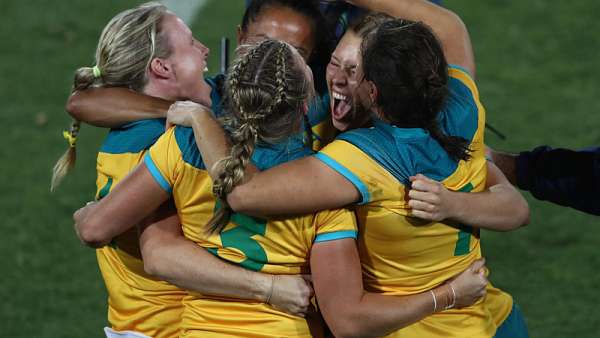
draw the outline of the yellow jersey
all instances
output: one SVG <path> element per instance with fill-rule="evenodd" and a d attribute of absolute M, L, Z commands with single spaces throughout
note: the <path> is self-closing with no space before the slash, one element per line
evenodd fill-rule
<path fill-rule="evenodd" d="M 273 274 L 290 274 L 309 273 L 309 253 L 313 243 L 344 238 L 356 238 L 356 223 L 353 212 L 345 209 L 326 211 L 311 215 L 293 217 L 262 219 L 234 213 L 229 224 L 218 234 L 206 235 L 205 228 L 217 207 L 212 191 L 212 183 L 196 145 L 191 128 L 176 127 L 167 131 L 150 150 L 143 161 L 158 184 L 171 193 L 176 205 L 185 237 L 224 260 L 252 270 Z M 185 309 L 181 328 L 185 337 L 310 337 L 322 330 L 321 323 L 309 323 L 306 319 L 289 315 L 260 302 L 211 296 L 191 292 L 184 300 Z M 290 160 L 312 154 L 311 150 L 304 146 L 301 139 L 293 137 L 281 143 L 272 145 L 264 144 L 257 146 L 251 161 L 262 170 Z"/>
<path fill-rule="evenodd" d="M 484 152 L 485 111 L 479 100 L 479 95 L 474 82 L 466 72 L 453 66 L 449 70 L 449 99 L 437 118 L 446 134 L 464 137 L 470 142 L 471 158 L 467 161 L 455 162 L 423 128 L 399 128 L 376 120 L 371 128 L 358 129 L 344 133 L 314 156 L 353 182 L 362 197 L 355 210 L 359 226 L 358 243 L 366 291 L 398 296 L 417 294 L 431 289 L 460 273 L 481 256 L 479 231 L 466 225 L 437 222 L 427 222 L 409 217 L 408 194 L 410 176 L 420 173 L 442 182 L 450 191 L 484 191 L 487 173 Z M 487 297 L 473 305 L 462 309 L 454 309 L 435 314 L 390 335 L 389 337 L 415 338 L 428 337 L 492 337 L 498 327 L 509 314 L 512 306 L 512 297 L 489 285 Z"/>
<path fill-rule="evenodd" d="M 179 326 L 183 310 L 183 298 L 188 293 L 166 282 L 155 279 L 144 272 L 143 263 L 140 257 L 137 231 L 135 227 L 114 240 L 112 244 L 96 250 L 98 262 L 108 293 L 108 320 L 115 331 L 135 331 L 151 337 L 174 337 L 179 335 Z M 164 132 L 164 119 L 138 121 L 110 131 L 97 156 L 97 199 L 103 198 L 131 171 L 141 162 L 148 149 Z"/>

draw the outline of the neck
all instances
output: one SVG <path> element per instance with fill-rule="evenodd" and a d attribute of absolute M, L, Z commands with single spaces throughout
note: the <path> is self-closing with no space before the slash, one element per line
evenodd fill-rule
<path fill-rule="evenodd" d="M 172 86 L 155 81 L 150 80 L 143 89 L 142 92 L 147 95 L 160 98 L 171 101 L 176 101 L 180 98 L 176 89 Z"/>

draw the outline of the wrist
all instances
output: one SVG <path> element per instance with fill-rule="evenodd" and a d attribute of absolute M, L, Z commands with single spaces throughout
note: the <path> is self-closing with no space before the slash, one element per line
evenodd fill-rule
<path fill-rule="evenodd" d="M 447 200 L 452 204 L 449 210 L 448 219 L 455 221 L 462 222 L 465 218 L 465 214 L 467 213 L 466 209 L 467 209 L 468 202 L 465 198 L 468 193 L 462 192 L 456 192 L 454 196 Z"/>
<path fill-rule="evenodd" d="M 435 311 L 436 313 L 450 308 L 454 306 L 455 299 L 454 298 L 454 294 L 450 285 L 448 283 L 437 287 L 431 291 L 435 297 L 436 301 L 436 307 Z"/>
<path fill-rule="evenodd" d="M 254 299 L 264 303 L 268 303 L 272 295 L 274 284 L 274 280 L 270 274 L 259 273 L 259 278 L 257 283 L 252 283 L 254 290 L 252 290 L 252 295 Z"/>

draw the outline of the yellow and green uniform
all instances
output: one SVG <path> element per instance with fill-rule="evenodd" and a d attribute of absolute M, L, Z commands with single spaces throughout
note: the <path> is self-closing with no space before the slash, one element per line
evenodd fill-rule
<path fill-rule="evenodd" d="M 152 337 L 173 337 L 178 335 L 183 307 L 182 302 L 186 292 L 168 283 L 155 279 L 144 272 L 143 263 L 140 258 L 137 230 L 135 226 L 117 238 L 109 245 L 96 250 L 98 262 L 108 293 L 108 320 L 115 331 L 136 331 Z M 103 198 L 131 171 L 140 163 L 149 148 L 164 132 L 164 119 L 136 121 L 119 128 L 111 130 L 100 150 L 97 160 L 97 199 Z"/>
<path fill-rule="evenodd" d="M 463 271 L 481 255 L 479 231 L 466 225 L 436 222 L 425 222 L 408 216 L 409 209 L 408 202 L 409 177 L 420 173 L 442 182 L 450 191 L 484 191 L 486 179 L 486 164 L 484 156 L 484 139 L 485 111 L 480 103 L 477 88 L 468 73 L 452 66 L 449 70 L 449 84 L 450 94 L 445 108 L 440 113 L 438 119 L 445 133 L 463 137 L 470 142 L 471 160 L 457 162 L 451 159 L 441 146 L 422 128 L 400 128 L 375 120 L 373 127 L 354 130 L 342 134 L 315 156 L 351 181 L 360 192 L 361 200 L 355 210 L 359 225 L 359 249 L 366 291 L 399 296 L 416 294 L 430 290 Z M 390 337 L 414 338 L 427 337 L 492 337 L 511 311 L 512 299 L 509 295 L 489 285 L 487 296 L 473 305 L 462 309 L 454 309 L 435 314 L 390 335 Z"/>
<path fill-rule="evenodd" d="M 338 132 L 333 125 L 330 112 L 330 97 L 328 93 L 321 96 L 317 96 L 313 103 L 311 104 L 307 113 L 307 121 L 311 128 L 312 138 L 312 149 L 316 151 L 320 150 L 327 144 L 334 140 Z"/>
<path fill-rule="evenodd" d="M 186 292 L 166 282 L 155 279 L 144 272 L 143 263 L 140 257 L 137 229 L 134 227 L 113 240 L 111 244 L 96 251 L 98 262 L 108 293 L 108 320 L 115 331 L 135 331 L 153 337 L 171 337 L 178 336 L 183 308 L 182 300 Z M 141 162 L 147 151 L 164 132 L 165 119 L 140 120 L 111 130 L 101 148 L 97 158 L 97 188 L 96 199 L 100 199 L 107 195 L 119 182 Z M 221 113 L 221 89 L 222 76 L 206 79 L 212 88 L 211 97 L 213 101 L 213 110 L 217 115 Z"/>
<path fill-rule="evenodd" d="M 145 164 L 159 185 L 171 193 L 176 205 L 185 237 L 222 259 L 252 270 L 273 274 L 291 274 L 308 273 L 309 253 L 313 243 L 344 238 L 356 238 L 356 222 L 353 213 L 345 209 L 320 212 L 316 215 L 263 219 L 236 214 L 231 218 L 231 222 L 218 234 L 205 236 L 206 225 L 217 207 L 212 192 L 212 183 L 196 146 L 192 129 L 183 127 L 176 127 L 167 131 L 149 151 L 144 160 Z M 303 318 L 288 315 L 260 302 L 211 296 L 191 292 L 184 300 L 185 309 L 182 323 L 183 337 L 311 337 L 311 330 L 321 330 L 320 324 L 313 327 Z M 262 170 L 290 160 L 312 154 L 311 150 L 305 147 L 301 139 L 293 137 L 279 144 L 257 146 L 251 161 Z"/>

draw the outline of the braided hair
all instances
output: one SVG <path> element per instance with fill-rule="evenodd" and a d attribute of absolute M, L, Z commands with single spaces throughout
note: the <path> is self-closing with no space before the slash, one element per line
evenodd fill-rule
<path fill-rule="evenodd" d="M 305 105 L 312 92 L 312 83 L 307 80 L 304 70 L 304 62 L 291 46 L 284 42 L 273 40 L 266 40 L 252 46 L 241 46 L 238 51 L 238 57 L 234 62 L 227 77 L 225 92 L 226 96 L 227 109 L 231 115 L 231 130 L 232 147 L 229 155 L 217 163 L 219 173 L 213 184 L 213 192 L 220 206 L 208 225 L 208 233 L 220 232 L 229 221 L 232 211 L 227 202 L 227 195 L 244 179 L 244 171 L 258 143 L 274 143 L 299 130 Z"/>

